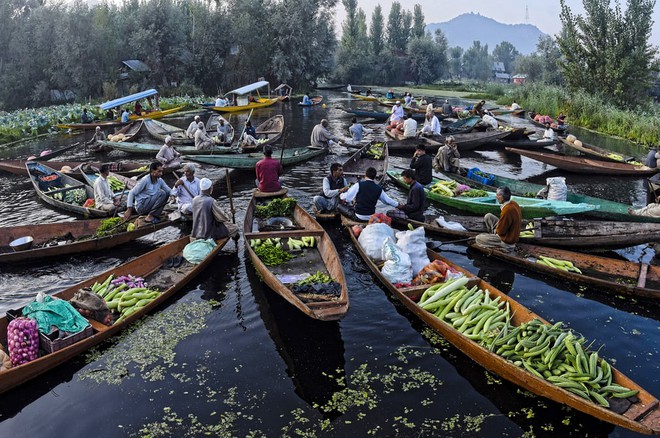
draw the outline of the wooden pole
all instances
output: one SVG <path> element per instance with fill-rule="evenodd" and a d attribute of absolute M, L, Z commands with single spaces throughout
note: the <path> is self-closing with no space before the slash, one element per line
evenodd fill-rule
<path fill-rule="evenodd" d="M 239 147 L 240 147 L 241 137 L 242 139 L 244 132 L 245 134 L 246 126 L 247 122 L 250 121 L 254 108 L 252 108 L 244 124 L 243 130 L 241 134 L 238 138 L 239 143 Z"/>
<path fill-rule="evenodd" d="M 227 185 L 228 195 L 232 217 L 232 223 L 236 224 L 235 219 L 235 213 L 233 201 L 233 197 L 232 188 L 229 171 L 229 168 L 225 168 L 226 174 L 226 183 Z"/>

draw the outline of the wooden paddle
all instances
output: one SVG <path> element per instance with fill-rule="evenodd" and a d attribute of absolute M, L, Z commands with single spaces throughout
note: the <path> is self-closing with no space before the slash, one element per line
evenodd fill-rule
<path fill-rule="evenodd" d="M 236 224 L 235 219 L 235 213 L 233 201 L 233 195 L 232 188 L 229 171 L 229 168 L 225 168 L 226 174 L 226 183 L 227 185 L 228 195 L 232 217 L 232 223 Z"/>
<path fill-rule="evenodd" d="M 183 187 L 188 193 L 193 199 L 195 196 L 189 189 L 185 184 L 182 184 Z M 177 179 L 178 180 L 182 179 L 181 178 L 181 177 L 177 172 L 173 170 L 172 172 Z"/>

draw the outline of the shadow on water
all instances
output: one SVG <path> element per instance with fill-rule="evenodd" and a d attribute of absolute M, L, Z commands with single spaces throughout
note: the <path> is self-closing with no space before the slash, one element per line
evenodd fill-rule
<path fill-rule="evenodd" d="M 341 335 L 338 321 L 319 321 L 305 315 L 264 284 L 253 266 L 246 266 L 247 277 L 262 319 L 270 336 L 287 367 L 287 373 L 292 380 L 297 395 L 311 406 L 315 408 L 328 404 L 334 394 L 342 389 L 341 382 L 345 376 L 344 344 Z M 321 409 L 320 413 L 326 418 L 333 420 L 341 416 L 340 412 Z M 245 257 L 250 258 L 246 250 Z"/>

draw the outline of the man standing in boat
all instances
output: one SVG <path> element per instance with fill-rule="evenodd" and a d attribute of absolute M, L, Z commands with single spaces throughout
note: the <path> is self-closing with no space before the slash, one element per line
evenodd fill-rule
<path fill-rule="evenodd" d="M 312 147 L 328 149 L 331 145 L 331 142 L 343 144 L 343 140 L 342 140 L 331 134 L 329 130 L 327 129 L 329 125 L 327 119 L 322 119 L 321 122 L 314 127 L 311 134 L 310 140 Z"/>
<path fill-rule="evenodd" d="M 219 239 L 229 237 L 236 239 L 238 238 L 238 227 L 230 221 L 229 216 L 211 196 L 213 186 L 212 181 L 207 178 L 202 178 L 199 182 L 201 193 L 193 198 L 191 203 L 192 215 L 192 227 L 191 236 L 192 240 L 199 239 Z"/>
<path fill-rule="evenodd" d="M 343 176 L 343 166 L 339 163 L 333 163 L 330 168 L 330 174 L 323 179 L 323 188 L 320 195 L 314 196 L 313 201 L 316 210 L 320 213 L 334 213 L 339 203 L 339 198 L 340 194 L 344 193 L 349 189 L 347 181 Z"/>
<path fill-rule="evenodd" d="M 394 207 L 398 207 L 399 203 L 391 198 L 383 191 L 382 187 L 374 181 L 377 175 L 377 170 L 373 167 L 368 167 L 365 173 L 365 178 L 356 184 L 353 184 L 348 191 L 339 195 L 341 200 L 345 201 L 349 205 L 355 200 L 355 206 L 351 207 L 341 204 L 337 205 L 337 210 L 343 215 L 354 220 L 365 221 L 369 220 L 370 216 L 375 213 L 377 201 L 380 201 L 385 204 Z"/>
<path fill-rule="evenodd" d="M 140 215 L 147 215 L 144 221 L 148 223 L 158 223 L 168 198 L 174 198 L 170 195 L 173 190 L 162 180 L 163 168 L 162 163 L 156 161 L 151 163 L 150 168 L 150 174 L 142 178 L 133 189 L 130 190 L 127 203 L 127 209 L 123 216 L 125 220 L 129 219 L 134 211 Z"/>
<path fill-rule="evenodd" d="M 508 187 L 504 186 L 497 189 L 496 198 L 501 207 L 501 212 L 499 220 L 495 215 L 488 213 L 484 216 L 484 222 L 489 233 L 481 233 L 476 236 L 476 244 L 483 247 L 492 248 L 509 252 L 515 250 L 515 246 L 519 239 L 522 220 L 522 214 L 520 206 L 513 200 L 511 200 L 511 192 Z"/>
<path fill-rule="evenodd" d="M 273 149 L 269 144 L 264 147 L 264 157 L 262 160 L 258 161 L 255 167 L 258 189 L 262 192 L 277 192 L 283 188 L 279 180 L 279 176 L 283 173 L 283 168 L 281 163 L 277 160 L 272 158 Z"/>

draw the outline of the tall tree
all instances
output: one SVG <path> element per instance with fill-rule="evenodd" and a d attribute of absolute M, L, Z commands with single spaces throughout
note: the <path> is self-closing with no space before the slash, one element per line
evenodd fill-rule
<path fill-rule="evenodd" d="M 603 95 L 624 106 L 630 106 L 643 99 L 650 85 L 653 72 L 658 70 L 657 49 L 649 44 L 653 21 L 652 16 L 655 0 L 627 0 L 627 10 L 623 13 L 618 0 L 612 9 L 609 0 L 582 0 L 586 16 L 574 15 L 565 0 L 560 0 L 561 8 L 562 36 L 558 42 L 565 61 L 560 64 L 568 85 L 573 89 L 583 89 L 591 93 Z M 602 91 L 607 90 L 607 96 Z"/>
<path fill-rule="evenodd" d="M 406 26 L 406 12 L 402 10 L 401 4 L 397 1 L 393 1 L 388 17 L 387 28 L 387 36 L 388 48 L 393 52 L 400 52 L 405 51 L 409 35 L 411 19 L 408 19 L 408 26 Z"/>
<path fill-rule="evenodd" d="M 462 47 L 458 46 L 450 48 L 448 57 L 449 69 L 449 74 L 452 79 L 461 79 L 463 72 L 463 67 L 462 63 L 463 51 Z"/>
<path fill-rule="evenodd" d="M 382 8 L 379 3 L 374 9 L 371 19 L 370 36 L 369 35 L 371 52 L 375 57 L 379 57 L 385 45 L 384 28 L 384 17 L 382 13 Z"/>
<path fill-rule="evenodd" d="M 364 68 L 364 58 L 368 51 L 369 41 L 367 35 L 366 15 L 363 10 L 357 7 L 357 0 L 341 0 L 346 10 L 347 16 L 342 27 L 342 36 L 337 54 L 337 77 L 343 82 L 362 82 L 362 77 L 367 73 Z"/>
<path fill-rule="evenodd" d="M 516 59 L 520 54 L 513 44 L 507 41 L 503 41 L 495 47 L 492 54 L 494 61 L 503 63 L 506 72 L 511 73 L 513 65 Z"/>
<path fill-rule="evenodd" d="M 439 77 L 441 73 L 442 63 L 442 57 L 441 46 L 428 37 L 414 38 L 409 41 L 407 49 L 409 54 L 408 59 L 410 71 L 416 84 L 431 83 Z"/>
<path fill-rule="evenodd" d="M 527 56 L 522 55 L 516 58 L 515 65 L 516 72 L 527 76 L 526 81 L 532 82 L 541 81 L 544 73 L 544 61 L 540 56 L 535 53 Z"/>
<path fill-rule="evenodd" d="M 425 19 L 424 15 L 422 11 L 421 5 L 415 3 L 413 13 L 413 18 L 412 16 L 413 22 L 411 32 L 411 38 L 423 38 L 425 35 Z"/>
<path fill-rule="evenodd" d="M 472 46 L 466 50 L 463 56 L 463 65 L 466 75 L 471 78 L 484 81 L 488 79 L 491 75 L 491 67 L 490 58 L 488 52 L 488 45 L 482 46 L 480 41 L 474 41 Z"/>
<path fill-rule="evenodd" d="M 542 65 L 542 80 L 546 83 L 556 85 L 563 85 L 563 78 L 560 65 L 562 55 L 556 39 L 548 35 L 541 35 L 537 44 L 537 53 L 539 54 Z"/>

